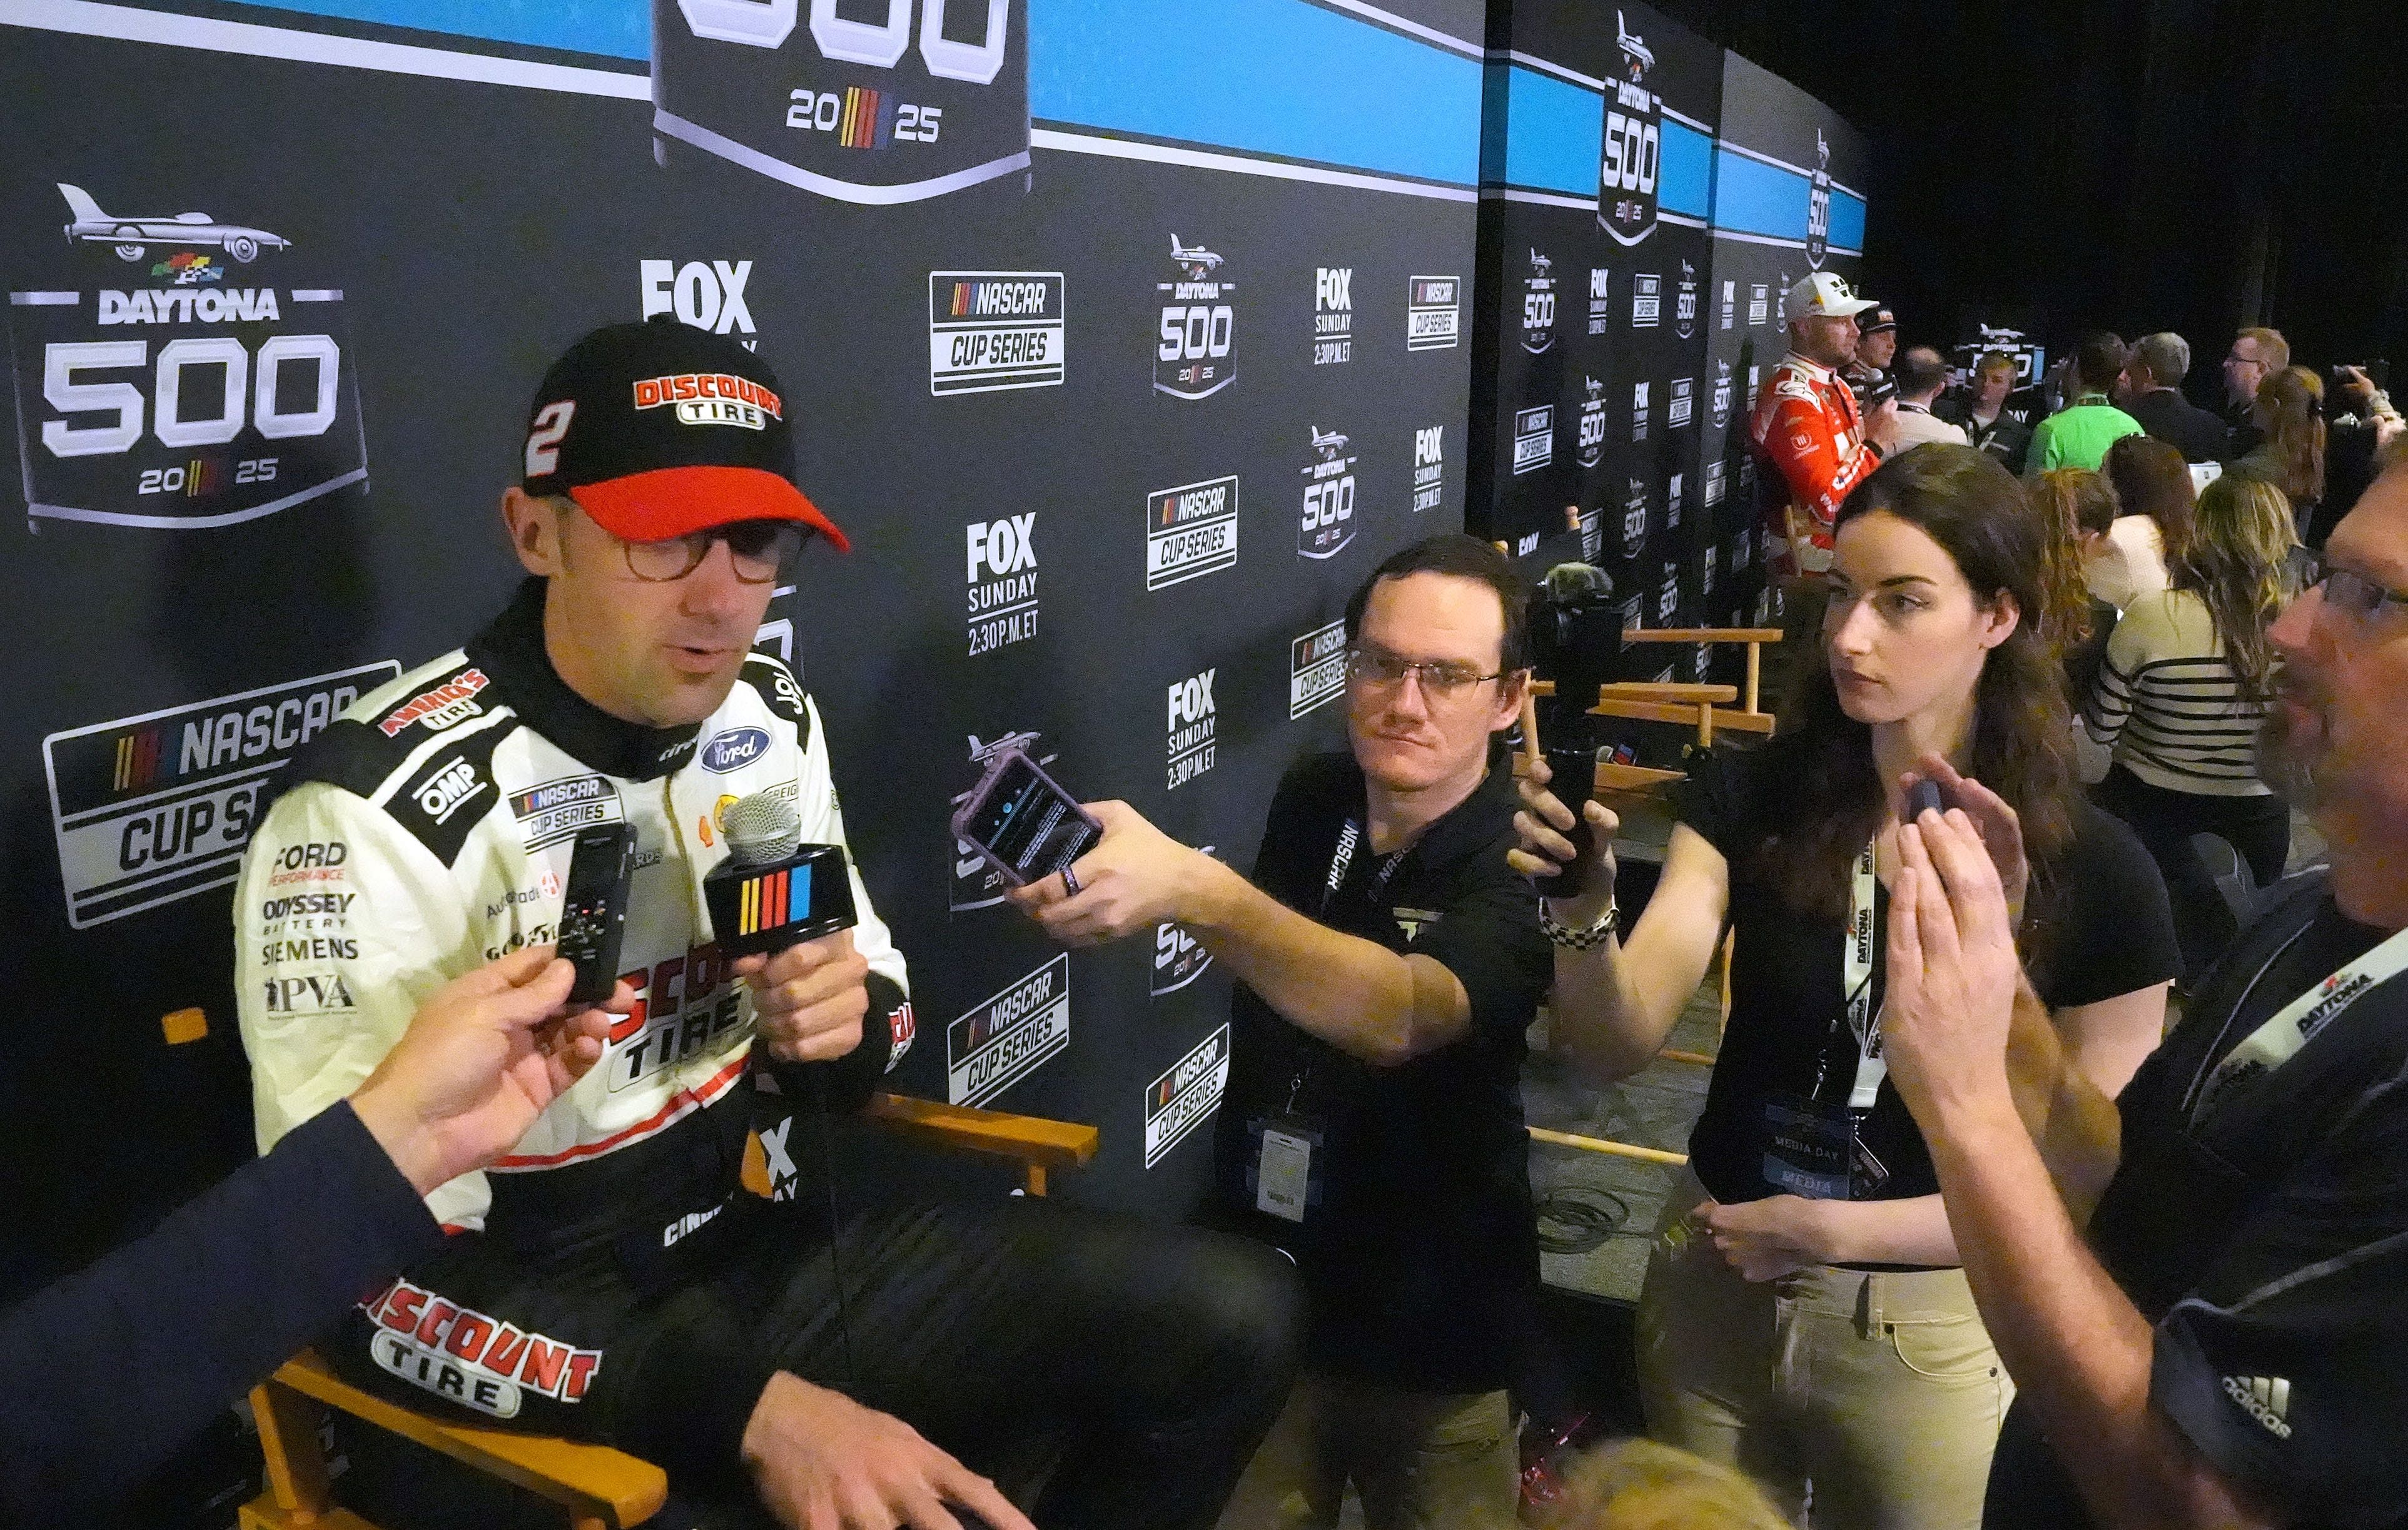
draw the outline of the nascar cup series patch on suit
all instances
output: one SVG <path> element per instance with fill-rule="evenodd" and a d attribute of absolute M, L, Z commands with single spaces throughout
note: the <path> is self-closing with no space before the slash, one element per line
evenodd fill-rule
<path fill-rule="evenodd" d="M 667 139 L 815 194 L 854 203 L 886 205 L 924 200 L 1026 170 L 1030 162 L 1025 0 L 653 0 L 653 124 L 665 163 L 676 163 Z"/>
<path fill-rule="evenodd" d="M 38 269 L 11 272 L 7 309 L 23 493 L 31 517 L 155 529 L 211 528 L 259 518 L 366 482 L 366 450 L 342 288 L 280 231 L 195 209 L 172 213 L 120 200 L 118 192 L 58 182 L 66 209 L 65 240 Z"/>

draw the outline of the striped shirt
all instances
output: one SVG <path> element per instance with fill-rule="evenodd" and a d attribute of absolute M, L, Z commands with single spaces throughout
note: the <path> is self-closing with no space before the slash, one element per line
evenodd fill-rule
<path fill-rule="evenodd" d="M 2263 701 L 2248 699 L 2228 663 L 2205 601 L 2194 591 L 2170 591 L 2137 596 L 2114 627 L 2085 722 L 2093 738 L 2113 748 L 2114 761 L 2149 784 L 2174 791 L 2214 795 L 2252 795 L 2269 793 L 2256 771 L 2255 740 L 2265 708 Z"/>

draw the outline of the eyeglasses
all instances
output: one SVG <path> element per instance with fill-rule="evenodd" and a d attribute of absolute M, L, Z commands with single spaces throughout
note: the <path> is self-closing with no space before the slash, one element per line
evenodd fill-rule
<path fill-rule="evenodd" d="M 652 541 L 620 541 L 631 575 L 646 582 L 671 582 L 686 577 L 701 565 L 715 540 L 726 542 L 738 579 L 752 584 L 772 582 L 784 564 L 799 551 L 809 532 L 793 521 L 738 522 L 681 536 Z"/>
<path fill-rule="evenodd" d="M 2360 574 L 2330 565 L 2320 551 L 2295 545 L 2286 556 L 2285 578 L 2296 593 L 2302 596 L 2312 590 L 2319 591 L 2325 605 L 2357 621 L 2370 622 L 2387 608 L 2408 608 L 2408 593 L 2394 591 Z"/>
<path fill-rule="evenodd" d="M 1424 694 L 1435 700 L 1451 700 L 1480 682 L 1502 679 L 1504 671 L 1482 674 L 1471 664 L 1412 662 L 1375 647 L 1358 646 L 1347 650 L 1345 670 L 1349 682 L 1368 691 L 1387 692 L 1400 686 L 1409 675 L 1417 676 Z"/>

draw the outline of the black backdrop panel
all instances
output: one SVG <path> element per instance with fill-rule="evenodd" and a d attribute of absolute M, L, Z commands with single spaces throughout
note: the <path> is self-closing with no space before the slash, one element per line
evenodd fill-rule
<path fill-rule="evenodd" d="M 233 1020 L 227 884 L 262 781 L 346 696 L 458 643 L 495 610 L 517 578 L 495 517 L 540 368 L 585 327 L 660 308 L 759 345 L 779 371 L 801 427 L 803 482 L 855 542 L 849 559 L 814 548 L 764 629 L 821 704 L 865 877 L 912 963 L 918 1035 L 893 1084 L 933 1098 L 990 1089 L 993 1069 L 949 1066 L 949 1023 L 1051 965 L 1069 994 L 1068 1046 L 982 1100 L 1100 1125 L 1103 1155 L 1063 1194 L 1175 1216 L 1201 1189 L 1210 1100 L 1148 1112 L 1149 1088 L 1209 1045 L 1226 1017 L 1226 981 L 1173 933 L 1067 960 L 959 864 L 947 820 L 988 748 L 1025 734 L 1082 795 L 1125 797 L 1173 833 L 1250 865 L 1272 784 L 1299 751 L 1338 741 L 1326 629 L 1382 555 L 1462 517 L 1479 79 L 1476 9 L 1430 0 L 1392 28 L 1295 0 L 1258 0 L 1218 62 L 1261 77 L 1191 101 L 1196 142 L 1121 128 L 1129 79 L 1184 66 L 1197 37 L 1130 8 L 1051 0 L 1025 29 L 1041 39 L 1109 23 L 1154 39 L 1087 90 L 1014 22 L 996 89 L 1028 91 L 1032 164 L 922 200 L 867 205 L 655 131 L 641 45 L 589 54 L 317 19 L 197 47 L 11 29 L 0 70 L 10 164 L 0 175 L 0 252 L 20 428 L 0 513 L 18 526 L 0 585 L 12 615 L 17 702 L 1 726 L 12 986 L 47 1020 L 22 1030 L 6 1075 L 17 1200 L 50 1235 L 11 1251 L 0 1285 L 21 1290 L 221 1173 L 250 1151 L 247 1074 Z M 1207 310 L 1195 345 L 1232 377 L 1200 399 L 1163 392 L 1166 308 Z M 912 151 L 900 111 L 813 78 L 866 155 Z M 733 121 L 760 104 L 702 69 L 678 80 L 682 122 Z M 1242 111 L 1305 74 L 1341 93 L 1308 110 Z M 1016 321 L 978 325 L 981 290 L 1018 283 Z M 161 17 L 159 35 L 189 40 L 214 20 Z M 1354 81 L 1402 79 L 1414 89 L 1376 100 Z"/>
<path fill-rule="evenodd" d="M 1813 269 L 1832 270 L 1856 282 L 1862 250 L 1868 159 L 1864 139 L 1830 108 L 1737 53 L 1727 53 L 1716 162 L 1716 193 L 1709 303 L 1708 397 L 1698 471 L 1701 497 L 1709 503 L 1713 539 L 1700 553 L 1712 558 L 1713 595 L 1705 602 L 1706 616 L 1718 624 L 1752 621 L 1765 590 L 1756 479 L 1746 424 L 1761 382 L 1786 350 L 1784 291 Z"/>

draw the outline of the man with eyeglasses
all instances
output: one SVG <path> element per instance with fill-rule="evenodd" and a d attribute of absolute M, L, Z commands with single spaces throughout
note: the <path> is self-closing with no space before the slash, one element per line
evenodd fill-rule
<path fill-rule="evenodd" d="M 2408 1459 L 2398 1447 L 2408 1403 L 2408 467 L 2394 466 L 2370 487 L 2318 555 L 2293 558 L 2300 592 L 2268 632 L 2281 664 L 2258 749 L 2261 775 L 2311 817 L 2329 845 L 2330 866 L 2283 884 L 2196 991 L 2170 1037 L 2112 1104 L 2083 1085 L 2021 980 L 1996 861 L 2017 864 L 2015 826 L 1984 793 L 1957 796 L 1971 816 L 1928 814 L 1901 836 L 1905 868 L 1893 902 L 1885 1033 L 1891 1075 L 1926 1134 L 1981 1314 L 2019 1390 L 1994 1458 L 1985 1521 L 1990 1529 L 2408 1524 Z"/>
<path fill-rule="evenodd" d="M 456 1419 L 605 1441 L 667 1466 L 678 1496 L 817 1530 L 957 1530 L 952 1504 L 1000 1530 L 1030 1524 L 986 1476 L 1044 1439 L 1062 1451 L 1038 1508 L 1051 1528 L 1203 1530 L 1285 1394 L 1295 1320 L 1286 1274 L 1239 1240 L 1145 1234 L 1043 1205 L 846 1208 L 797 1195 L 801 1166 L 838 1180 L 824 1116 L 859 1108 L 913 1037 L 904 962 L 853 869 L 853 929 L 732 962 L 714 945 L 701 880 L 725 855 L 720 815 L 754 793 L 792 801 L 806 842 L 847 843 L 817 708 L 784 665 L 752 648 L 775 584 L 810 536 L 845 550 L 845 536 L 795 485 L 794 406 L 757 354 L 669 320 L 601 328 L 574 344 L 541 382 L 502 515 L 528 579 L 502 615 L 462 649 L 365 697 L 303 754 L 247 853 L 236 894 L 238 992 L 263 1151 L 369 1075 L 426 994 L 483 960 L 555 939 L 576 833 L 618 822 L 636 833 L 620 967 L 636 998 L 595 1066 L 488 1170 L 444 1182 L 426 1200 L 452 1237 L 324 1340 L 337 1370 L 399 1402 Z M 488 1517 L 426 1473 L 395 1516 L 462 1524 Z M 778 1198 L 738 1188 L 749 1155 Z"/>
<path fill-rule="evenodd" d="M 1515 722 L 1528 675 L 1525 590 L 1502 552 L 1461 533 L 1434 536 L 1391 556 L 1354 594 L 1345 610 L 1347 750 L 1304 758 L 1277 789 L 1251 879 L 1164 835 L 1123 802 L 1095 805 L 1106 836 L 1069 871 L 1012 894 L 1015 902 L 1066 944 L 1086 945 L 1182 924 L 1234 975 L 1230 1076 L 1216 1122 L 1215 1168 L 1221 1221 L 1296 1259 L 1308 1290 L 1307 1372 L 1232 1500 L 1223 1526 L 1335 1526 L 1351 1480 L 1371 1530 L 1512 1521 L 1519 1462 L 1505 1386 L 1539 1275 L 1518 1081 L 1526 1031 L 1553 970 L 1532 885 L 1506 866 L 1517 798 L 1498 736 Z"/>
<path fill-rule="evenodd" d="M 2267 378 L 2289 365 L 2289 349 L 2282 333 L 2270 327 L 2252 326 L 2239 330 L 2221 366 L 2227 392 L 2225 421 L 2230 432 L 2229 461 L 2245 455 L 2264 440 L 2264 434 L 2252 418 L 2259 386 Z"/>

